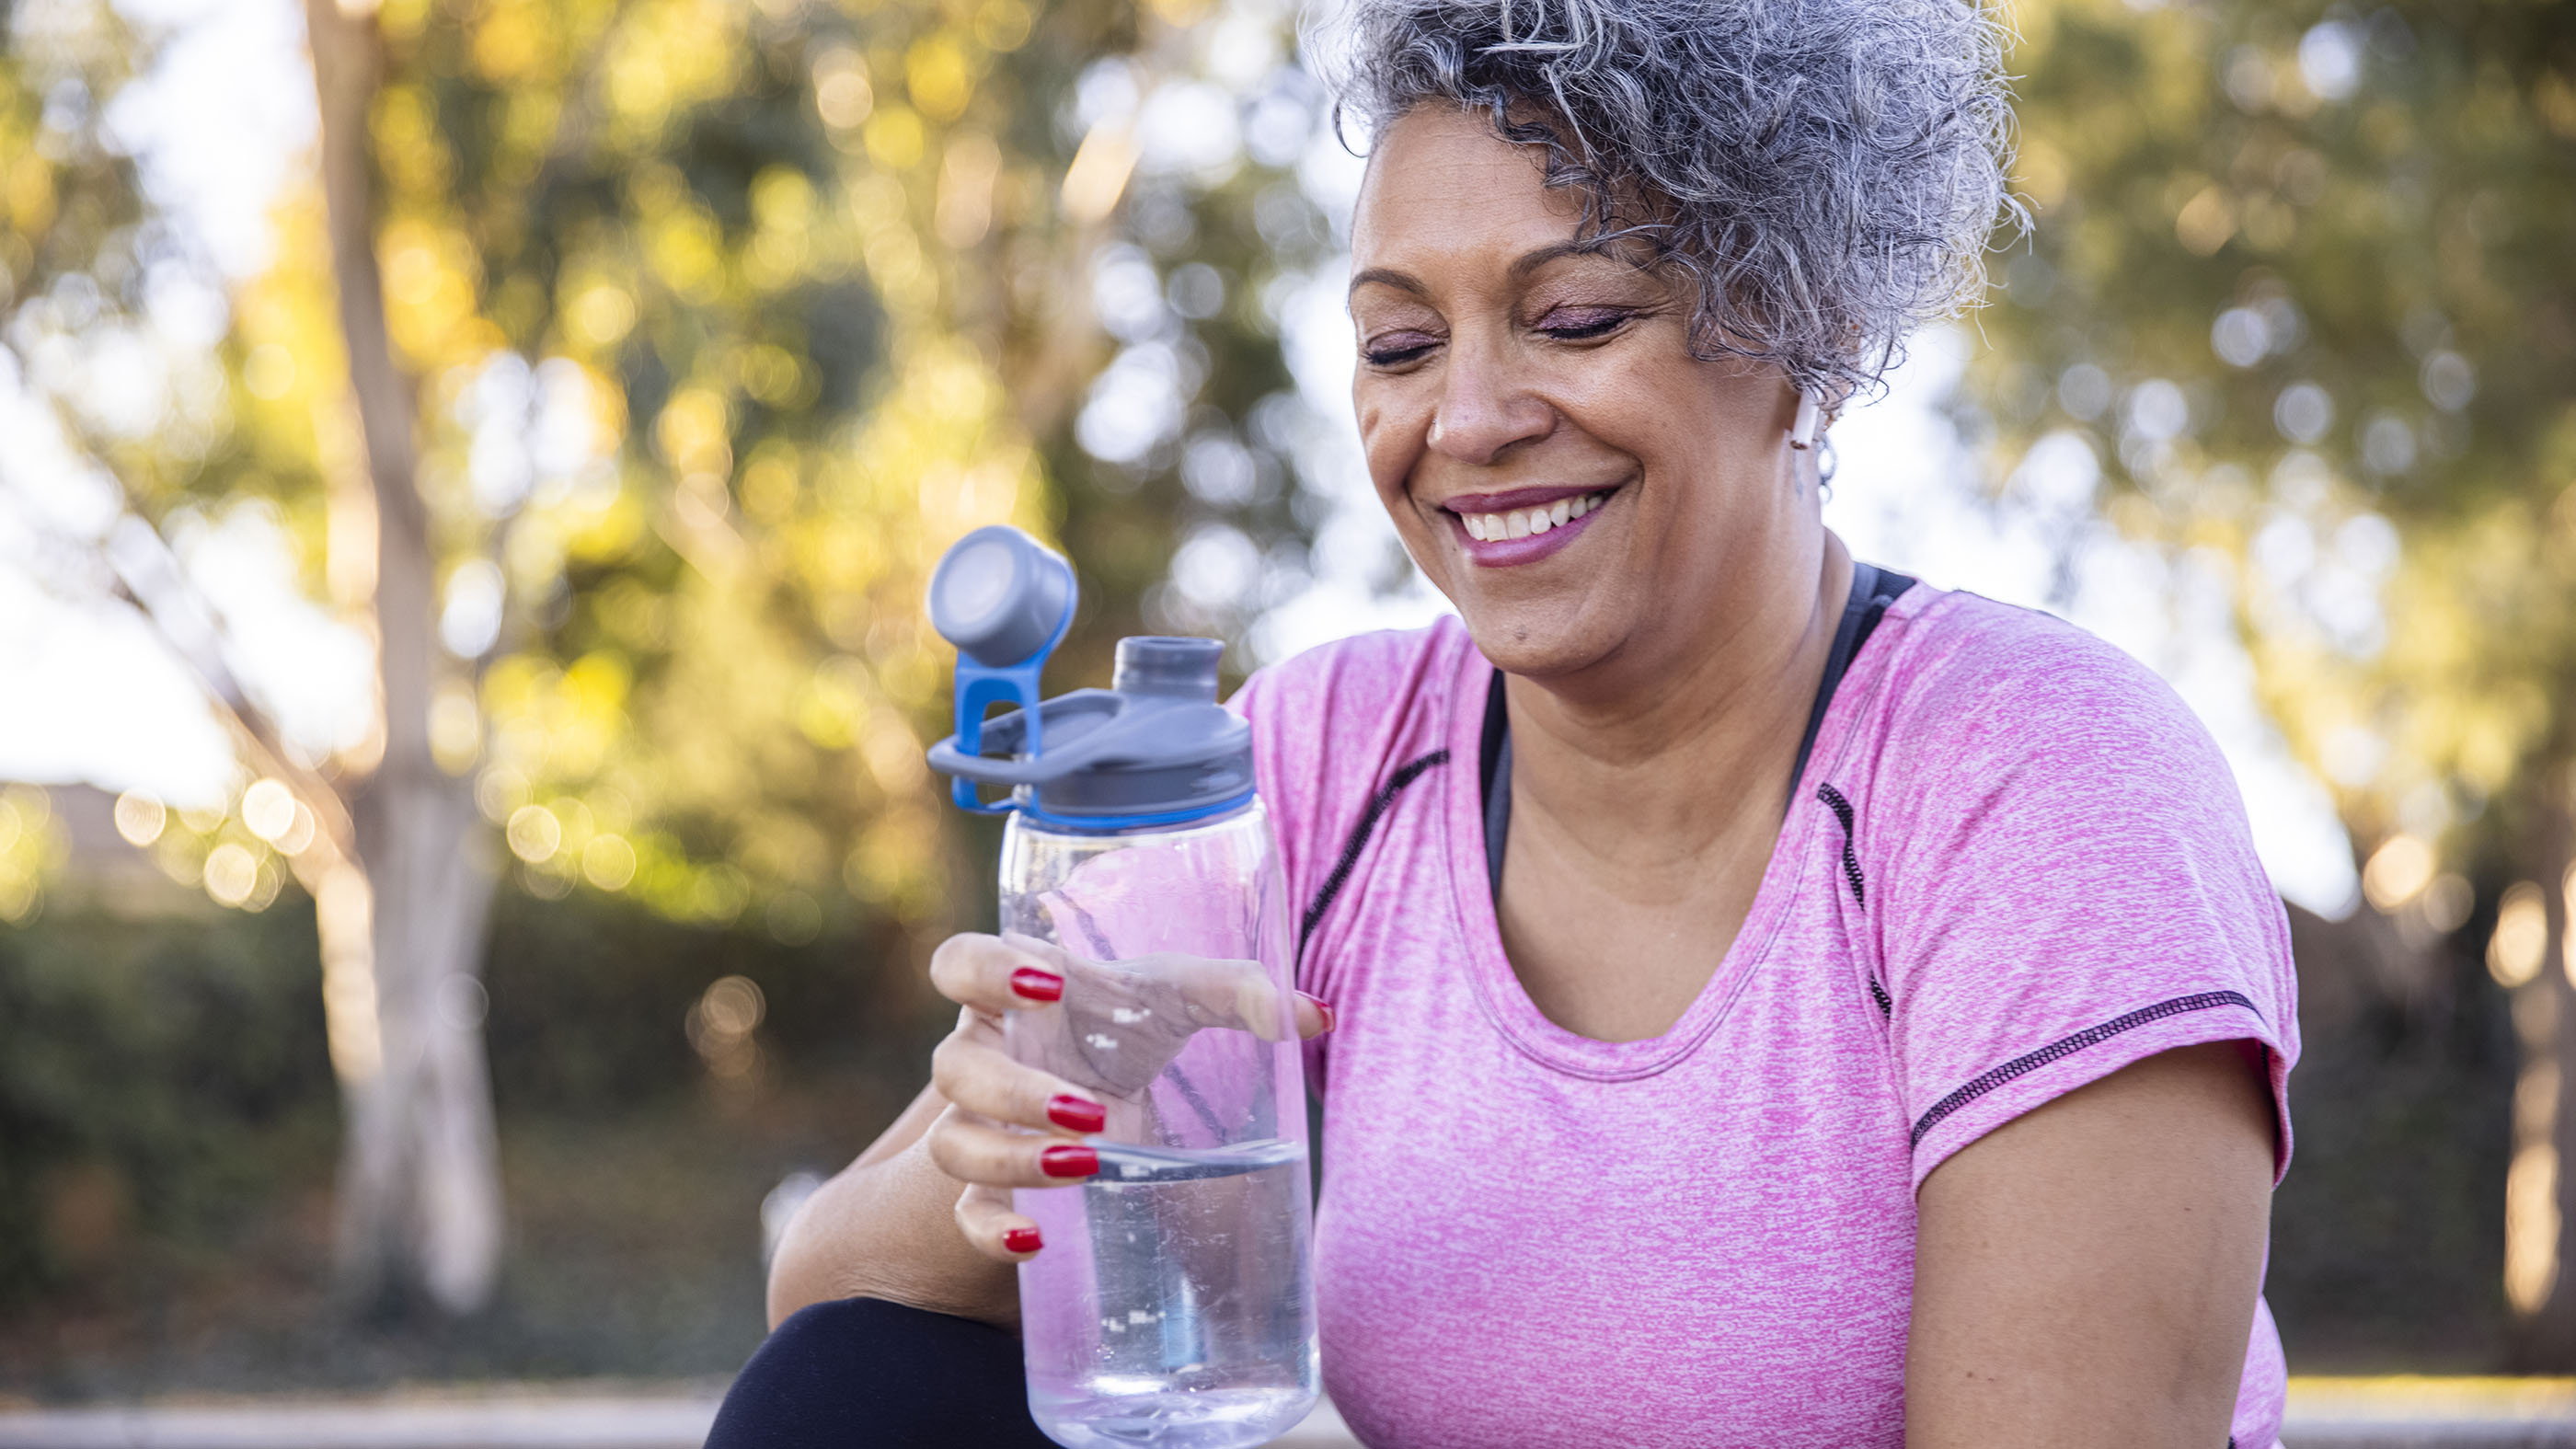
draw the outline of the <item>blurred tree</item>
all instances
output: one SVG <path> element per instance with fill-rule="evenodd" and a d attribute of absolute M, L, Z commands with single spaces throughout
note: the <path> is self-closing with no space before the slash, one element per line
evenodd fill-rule
<path fill-rule="evenodd" d="M 2296 750 L 2333 784 L 2354 839 L 2368 844 L 2364 893 L 2420 951 L 2465 926 L 2489 930 L 2488 966 L 2510 988 L 2525 1060 L 2507 1199 L 2505 1294 L 2523 1320 L 2532 1364 L 2576 1365 L 2576 1280 L 2564 1272 L 2576 1223 L 2576 1175 L 2559 1170 L 2576 1141 L 2569 906 L 2576 892 L 2576 321 L 2576 9 L 2503 0 L 2401 0 L 2385 5 L 2030 0 L 2019 6 L 2020 186 L 2039 212 L 2034 242 L 2003 259 L 2004 301 L 1981 319 L 1995 346 L 1979 367 L 1981 409 L 2023 469 L 2097 457 L 2116 486 L 2100 506 L 2130 536 L 2167 545 L 2178 566 L 2232 583 L 2268 705 Z"/>
<path fill-rule="evenodd" d="M 1066 536 L 1090 601 L 1067 662 L 1088 673 L 1139 616 L 1231 629 L 1245 618 L 1251 533 L 1290 529 L 1273 279 L 1324 252 L 1328 232 L 1289 176 L 1317 122 L 1314 92 L 1283 60 L 1284 11 L 1078 4 L 680 0 L 307 0 L 320 123 L 319 175 L 282 198 L 273 264 L 231 290 L 213 404 L 192 420 L 118 433 L 82 409 L 76 369 L 29 367 L 85 470 L 114 482 L 116 523 L 64 527 L 65 587 L 116 583 L 196 666 L 240 735 L 249 768 L 226 813 L 154 812 L 159 858 L 227 904 L 264 905 L 289 869 L 316 895 L 331 1053 L 350 1107 L 340 1224 L 350 1285 L 470 1309 L 489 1294 L 500 1229 L 476 970 L 496 866 L 536 896 L 618 891 L 681 921 L 761 920 L 782 941 L 863 924 L 889 952 L 921 948 L 986 888 L 959 860 L 919 751 L 939 723 L 947 655 L 916 621 L 925 570 L 951 538 L 998 519 Z M 0 74 L 9 346 L 32 356 L 147 322 L 150 266 L 186 251 L 97 113 L 150 59 L 152 40 L 97 4 L 61 3 L 79 25 L 11 39 Z M 373 636 L 374 725 L 324 750 L 287 739 L 259 689 L 234 676 L 237 641 L 151 523 L 262 498 L 305 551 L 307 585 Z M 1233 581 L 1147 609 L 1179 525 L 1212 539 Z"/>

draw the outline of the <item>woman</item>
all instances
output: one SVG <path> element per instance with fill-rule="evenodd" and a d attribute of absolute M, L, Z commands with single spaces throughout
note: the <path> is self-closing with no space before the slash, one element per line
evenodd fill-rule
<path fill-rule="evenodd" d="M 1354 398 L 1372 477 L 1411 554 L 1460 615 L 1427 630 L 1346 640 L 1262 673 L 1242 693 L 1304 930 L 1298 966 L 1324 1123 L 1316 1266 L 1328 1390 L 1362 1438 L 1375 1445 L 2273 1446 L 2284 1392 L 2279 1344 L 2259 1301 L 2269 1191 L 2289 1151 L 2282 1085 L 2297 1048 L 2287 935 L 2220 756 L 2171 692 L 2123 656 L 2062 623 L 1855 564 L 1819 520 L 1814 419 L 1880 372 L 1910 326 L 1970 298 L 2000 201 L 2002 106 L 1994 22 L 1964 0 L 1361 0 L 1344 92 L 1374 133 L 1353 229 Z M 956 937 L 937 953 L 933 980 L 964 1008 L 920 1101 L 796 1220 L 771 1276 L 774 1337 L 738 1385 L 717 1438 L 794 1418 L 931 1426 L 924 1442 L 1022 1442 L 1008 1336 L 1013 1263 L 1046 1248 L 1007 1190 L 1081 1180 L 1098 1104 L 1001 1054 L 998 1022 L 1058 989 L 1045 963 L 990 938 Z"/>

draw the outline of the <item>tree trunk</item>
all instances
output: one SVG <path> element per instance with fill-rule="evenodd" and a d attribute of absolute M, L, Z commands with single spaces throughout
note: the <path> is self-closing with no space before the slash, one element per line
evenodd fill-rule
<path fill-rule="evenodd" d="M 477 974 L 493 882 L 474 850 L 480 827 L 468 782 L 445 775 L 431 752 L 427 718 L 434 681 L 435 556 L 426 508 L 416 488 L 412 387 L 394 365 L 374 250 L 365 122 L 383 63 L 373 16 L 345 14 L 332 0 L 306 0 L 321 120 L 321 164 L 340 313 L 378 525 L 374 608 L 384 729 L 382 762 L 352 801 L 362 885 L 343 883 L 339 908 L 325 911 L 326 995 L 341 1018 L 372 998 L 374 1048 L 334 1049 L 349 1110 L 341 1179 L 339 1238 L 344 1285 L 357 1299 L 404 1299 L 417 1289 L 449 1313 L 468 1313 L 488 1302 L 500 1257 L 502 1213 L 490 1087 L 480 1034 L 483 996 Z"/>
<path fill-rule="evenodd" d="M 2569 1270 L 2576 1251 L 2576 1131 L 2576 973 L 2570 954 L 2570 860 L 2576 853 L 2576 834 L 2561 801 L 2567 798 L 2567 771 L 2548 770 L 2530 859 L 2541 866 L 2538 880 L 2547 914 L 2547 941 L 2537 976 L 2512 991 L 2512 1012 L 2520 1058 L 2513 1113 L 2514 1149 L 2506 1183 L 2507 1296 L 2519 1313 L 2515 1351 L 2518 1367 L 2559 1372 L 2576 1366 L 2576 1273 Z"/>
<path fill-rule="evenodd" d="M 382 1063 L 373 1080 L 350 1084 L 349 1129 L 341 1176 L 340 1245 L 348 1289 L 363 1298 L 404 1298 L 419 1289 L 447 1313 L 466 1314 L 488 1303 L 500 1259 L 502 1217 L 493 1114 L 481 1033 L 482 995 L 476 976 L 493 883 L 470 848 L 480 825 L 470 795 L 428 764 L 426 778 L 393 776 L 390 758 L 362 801 L 360 836 L 373 903 L 371 927 Z"/>

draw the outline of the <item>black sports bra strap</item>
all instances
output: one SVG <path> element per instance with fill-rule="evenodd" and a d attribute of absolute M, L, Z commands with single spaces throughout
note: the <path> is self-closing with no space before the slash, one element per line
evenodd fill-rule
<path fill-rule="evenodd" d="M 1804 730 L 1792 774 L 1792 802 L 1832 698 L 1851 663 L 1892 604 L 1917 582 L 1915 578 L 1856 561 L 1851 587 Z M 1499 899 L 1510 820 L 1511 749 L 1503 672 L 1496 668 L 1491 677 L 1481 734 L 1480 775 L 1484 824 L 1484 841 L 1490 888 Z"/>

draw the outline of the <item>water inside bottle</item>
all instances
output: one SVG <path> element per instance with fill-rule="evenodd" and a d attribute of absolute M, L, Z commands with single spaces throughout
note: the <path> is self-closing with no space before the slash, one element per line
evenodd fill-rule
<path fill-rule="evenodd" d="M 1152 1445 L 1162 1449 L 1233 1449 L 1265 1443 L 1298 1423 L 1317 1397 L 1317 1359 L 1305 1279 L 1310 1218 L 1304 1144 L 1270 1138 L 1210 1150 L 1095 1142 L 1102 1171 L 1083 1186 L 1019 1192 L 1019 1208 L 1038 1222 L 1049 1248 L 1021 1269 L 1032 1413 L 1049 1437 L 1066 1446 Z"/>

